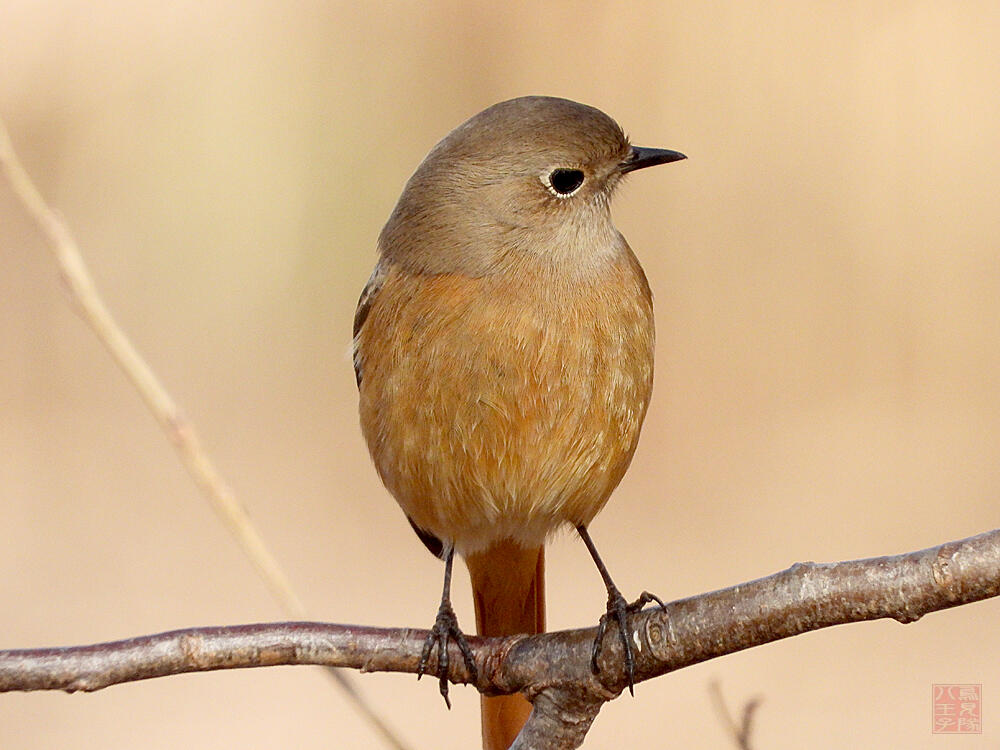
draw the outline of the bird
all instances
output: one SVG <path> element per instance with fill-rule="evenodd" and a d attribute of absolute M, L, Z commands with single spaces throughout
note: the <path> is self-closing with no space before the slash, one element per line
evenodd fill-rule
<path fill-rule="evenodd" d="M 632 146 L 621 127 L 601 110 L 561 97 L 525 96 L 494 104 L 455 128 L 433 148 L 411 176 L 377 240 L 377 263 L 360 297 L 354 320 L 353 360 L 359 392 L 361 429 L 378 474 L 427 548 L 445 562 L 444 595 L 423 649 L 417 676 L 424 674 L 436 645 L 439 688 L 448 705 L 448 641 L 456 642 L 473 676 L 477 668 L 449 598 L 455 554 L 464 558 L 470 573 L 478 635 L 501 636 L 544 632 L 544 544 L 557 529 L 573 526 L 584 541 L 608 590 L 608 603 L 593 650 L 593 671 L 606 625 L 613 621 L 621 635 L 626 683 L 632 690 L 634 659 L 627 633 L 628 617 L 656 597 L 647 593 L 628 605 L 601 560 L 587 528 L 624 476 L 633 456 L 653 389 L 654 327 L 651 290 L 637 258 L 610 218 L 611 197 L 624 176 L 636 170 L 687 158 L 674 150 Z M 531 704 L 520 695 L 482 697 L 483 740 L 487 750 L 507 749 L 530 714 Z"/>

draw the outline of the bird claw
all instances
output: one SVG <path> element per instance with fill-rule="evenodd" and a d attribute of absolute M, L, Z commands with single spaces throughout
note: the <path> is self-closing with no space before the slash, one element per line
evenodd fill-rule
<path fill-rule="evenodd" d="M 426 672 L 430 656 L 436 643 L 437 647 L 437 675 L 439 679 L 439 688 L 447 707 L 451 708 L 448 679 L 449 667 L 448 640 L 452 638 L 458 646 L 474 681 L 478 681 L 478 670 L 470 647 L 458 624 L 457 618 L 449 601 L 445 600 L 441 604 L 434 624 L 425 640 L 418 665 L 417 674 L 419 680 Z"/>
<path fill-rule="evenodd" d="M 629 616 L 638 612 L 648 603 L 655 602 L 663 609 L 667 608 L 663 601 L 652 593 L 645 591 L 632 603 L 627 603 L 617 588 L 609 588 L 607 611 L 600 619 L 596 636 L 592 646 L 591 663 L 592 672 L 597 675 L 600 671 L 598 661 L 609 620 L 613 619 L 617 623 L 622 646 L 625 675 L 630 694 L 634 696 L 634 679 L 635 661 L 629 634 Z"/>

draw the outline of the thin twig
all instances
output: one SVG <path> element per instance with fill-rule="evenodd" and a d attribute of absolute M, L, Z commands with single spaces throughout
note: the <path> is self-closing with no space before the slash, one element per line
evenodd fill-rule
<path fill-rule="evenodd" d="M 750 741 L 752 730 L 752 721 L 756 710 L 760 704 L 760 698 L 751 698 L 744 706 L 740 721 L 738 724 L 730 713 L 723 697 L 720 685 L 717 681 L 713 681 L 708 688 L 714 706 L 723 724 L 731 735 L 737 750 L 753 750 Z"/>
<path fill-rule="evenodd" d="M 148 364 L 137 351 L 112 316 L 98 293 L 77 246 L 65 222 L 47 205 L 17 157 L 4 124 L 0 120 L 0 170 L 4 171 L 15 193 L 47 239 L 81 316 L 92 329 L 134 386 L 177 450 L 184 464 L 212 505 L 285 609 L 295 617 L 304 614 L 304 606 L 294 592 L 286 576 L 254 527 L 247 514 L 208 457 L 192 424 L 184 418 L 176 404 Z"/>
<path fill-rule="evenodd" d="M 630 623 L 629 637 L 636 645 L 636 683 L 730 653 L 834 625 L 889 617 L 907 624 L 928 613 L 1000 595 L 1000 529 L 974 537 L 907 554 L 829 564 L 801 563 L 771 576 L 640 612 Z M 189 672 L 277 665 L 316 664 L 356 668 L 368 672 L 387 671 L 416 673 L 427 631 L 404 629 L 385 629 L 314 623 L 283 623 L 192 629 L 98 645 L 69 648 L 0 651 L 0 690 L 97 690 L 113 684 Z M 503 638 L 468 638 L 477 666 L 476 688 L 486 694 L 524 693 L 535 709 L 513 747 L 517 750 L 569 750 L 579 746 L 602 704 L 617 697 L 626 687 L 618 634 L 609 631 L 603 644 L 599 675 L 591 672 L 591 649 L 597 628 Z M 448 675 L 453 683 L 472 683 L 473 676 L 453 642 Z M 744 728 L 749 736 L 749 723 L 744 715 Z"/>
<path fill-rule="evenodd" d="M 4 121 L 0 118 L 0 171 L 5 174 L 15 194 L 47 240 L 78 311 L 134 386 L 176 449 L 183 463 L 224 525 L 235 537 L 239 545 L 286 612 L 296 618 L 304 618 L 306 610 L 287 577 L 233 492 L 209 458 L 192 423 L 186 419 L 159 379 L 116 322 L 99 294 L 68 226 L 43 198 L 16 154 Z M 328 671 L 331 676 L 390 746 L 402 750 L 407 748 L 367 703 L 347 676 L 338 672 Z"/>

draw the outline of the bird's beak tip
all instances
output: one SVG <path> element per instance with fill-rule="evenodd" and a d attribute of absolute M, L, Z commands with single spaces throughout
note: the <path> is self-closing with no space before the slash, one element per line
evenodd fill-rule
<path fill-rule="evenodd" d="M 688 157 L 684 154 L 675 150 L 639 147 L 633 147 L 630 158 L 619 165 L 619 170 L 622 174 L 648 167 L 683 160 Z"/>

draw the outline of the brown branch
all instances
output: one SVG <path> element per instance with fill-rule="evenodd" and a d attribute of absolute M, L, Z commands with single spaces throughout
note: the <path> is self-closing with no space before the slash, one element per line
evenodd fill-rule
<path fill-rule="evenodd" d="M 98 292 L 74 238 L 65 222 L 46 202 L 21 163 L 14 149 L 4 122 L 0 118 L 0 172 L 6 176 L 16 196 L 48 242 L 78 313 L 91 328 L 136 389 L 176 450 L 182 462 L 218 516 L 286 612 L 293 617 L 304 617 L 306 610 L 280 565 L 230 487 L 209 457 L 194 426 L 184 415 L 155 373 L 117 323 Z M 329 675 L 362 715 L 390 747 L 403 750 L 407 747 L 362 695 L 348 676 L 339 672 L 329 671 Z"/>
<path fill-rule="evenodd" d="M 647 609 L 633 619 L 630 636 L 637 647 L 636 682 L 734 652 L 833 625 L 887 618 L 908 624 L 928 613 L 1000 595 L 1000 529 L 963 540 L 907 554 L 829 564 L 801 563 L 769 577 L 671 603 L 663 610 Z M 187 672 L 279 665 L 310 664 L 356 668 L 365 671 L 415 672 L 426 631 L 305 623 L 285 623 L 192 629 L 85 647 L 0 651 L 0 690 L 96 690 L 113 684 Z M 618 634 L 609 631 L 603 644 L 600 675 L 593 675 L 588 664 L 595 628 L 498 639 L 469 638 L 479 669 L 476 688 L 487 694 L 523 692 L 536 707 L 513 749 L 578 748 L 602 704 L 613 699 L 624 689 Z M 454 644 L 449 678 L 457 684 L 472 680 Z"/>

